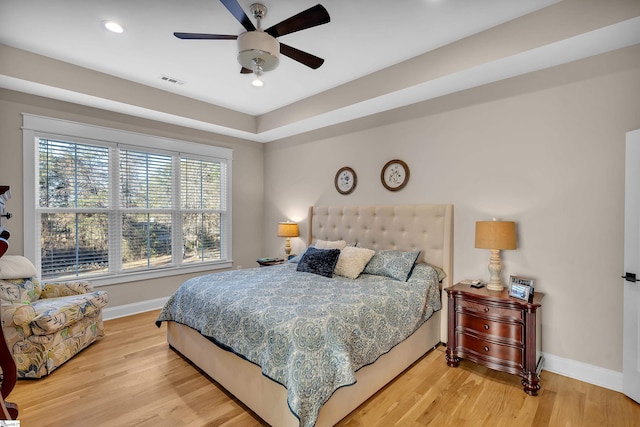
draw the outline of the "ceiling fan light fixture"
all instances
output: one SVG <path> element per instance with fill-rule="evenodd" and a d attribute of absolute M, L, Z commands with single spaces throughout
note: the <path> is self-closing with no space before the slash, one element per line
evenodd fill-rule
<path fill-rule="evenodd" d="M 104 28 L 110 31 L 115 33 L 120 34 L 124 33 L 125 29 L 122 25 L 114 21 L 103 20 L 101 23 Z"/>
<path fill-rule="evenodd" d="M 252 85 L 255 87 L 262 87 L 264 84 L 261 78 L 261 74 L 255 74 L 255 77 L 253 81 L 252 80 Z"/>
<path fill-rule="evenodd" d="M 279 64 L 280 48 L 280 43 L 273 37 L 262 31 L 251 31 L 240 34 L 237 39 L 238 45 L 238 52 L 237 59 L 240 65 L 248 69 L 253 69 L 254 60 L 259 59 L 262 61 L 262 71 L 270 71 L 276 68 Z"/>
<path fill-rule="evenodd" d="M 263 82 L 261 78 L 261 77 L 263 73 L 263 69 L 262 65 L 263 61 L 260 59 L 254 59 L 253 61 L 253 65 L 252 70 L 254 74 L 254 78 L 252 82 L 252 85 L 256 87 L 262 87 L 264 83 Z"/>

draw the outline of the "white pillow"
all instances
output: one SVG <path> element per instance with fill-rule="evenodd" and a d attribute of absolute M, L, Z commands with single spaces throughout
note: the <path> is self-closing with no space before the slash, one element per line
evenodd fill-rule
<path fill-rule="evenodd" d="M 26 257 L 15 255 L 6 255 L 0 259 L 0 279 L 23 279 L 35 277 L 39 274 L 38 273 L 34 265 Z"/>
<path fill-rule="evenodd" d="M 345 240 L 332 241 L 318 240 L 312 245 L 316 248 L 319 249 L 339 249 L 341 250 L 347 246 L 347 244 Z"/>
<path fill-rule="evenodd" d="M 373 250 L 364 248 L 360 248 L 348 246 L 342 249 L 335 268 L 334 274 L 353 279 L 356 279 L 364 269 L 376 252 Z"/>

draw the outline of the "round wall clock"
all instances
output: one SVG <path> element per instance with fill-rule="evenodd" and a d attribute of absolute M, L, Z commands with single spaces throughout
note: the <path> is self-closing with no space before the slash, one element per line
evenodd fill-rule
<path fill-rule="evenodd" d="M 381 180 L 384 187 L 391 191 L 397 191 L 403 188 L 408 183 L 410 172 L 406 163 L 400 160 L 395 159 L 386 163 L 382 169 L 381 174 Z"/>
<path fill-rule="evenodd" d="M 344 167 L 339 169 L 335 176 L 334 183 L 337 191 L 342 194 L 346 195 L 351 193 L 355 188 L 357 184 L 357 176 L 355 172 L 352 168 L 348 167 Z"/>

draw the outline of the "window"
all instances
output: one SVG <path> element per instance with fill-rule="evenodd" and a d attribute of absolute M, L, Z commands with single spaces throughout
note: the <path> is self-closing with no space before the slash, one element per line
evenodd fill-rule
<path fill-rule="evenodd" d="M 231 150 L 143 135 L 24 114 L 25 171 L 31 170 L 35 183 L 25 182 L 25 254 L 35 260 L 44 280 L 79 278 L 90 278 L 98 285 L 150 277 L 230 266 L 231 235 L 230 230 L 230 182 Z"/>

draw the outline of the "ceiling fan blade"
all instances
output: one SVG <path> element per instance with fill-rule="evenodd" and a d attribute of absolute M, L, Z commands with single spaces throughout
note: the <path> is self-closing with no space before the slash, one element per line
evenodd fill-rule
<path fill-rule="evenodd" d="M 286 19 L 264 31 L 274 37 L 277 37 L 281 36 L 330 22 L 330 17 L 326 9 L 321 5 L 319 4 Z"/>
<path fill-rule="evenodd" d="M 241 24 L 247 31 L 252 31 L 256 30 L 256 28 L 236 0 L 220 0 L 221 2 Z"/>
<path fill-rule="evenodd" d="M 254 72 L 250 69 L 243 67 L 242 67 L 240 71 L 241 74 L 250 74 Z"/>
<path fill-rule="evenodd" d="M 194 33 L 190 33 L 174 32 L 174 36 L 181 39 L 203 39 L 226 40 L 233 40 L 237 39 L 237 35 L 230 35 L 210 34 Z"/>
<path fill-rule="evenodd" d="M 324 63 L 324 59 L 318 57 L 303 51 L 297 49 L 282 43 L 280 43 L 280 53 L 293 59 L 313 69 L 317 69 Z"/>

